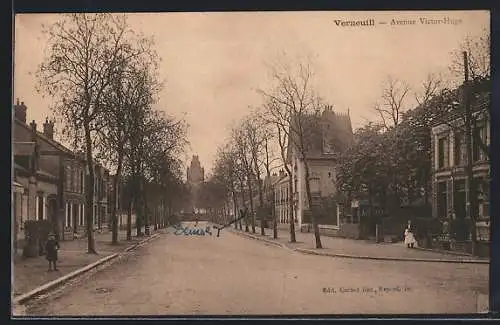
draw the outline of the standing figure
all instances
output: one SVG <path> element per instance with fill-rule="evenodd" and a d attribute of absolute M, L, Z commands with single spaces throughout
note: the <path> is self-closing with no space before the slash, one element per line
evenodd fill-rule
<path fill-rule="evenodd" d="M 405 230 L 404 237 L 405 237 L 404 241 L 405 245 L 407 245 L 408 248 L 414 248 L 415 242 L 416 244 L 416 239 L 415 239 L 410 223 L 409 225 Z"/>
<path fill-rule="evenodd" d="M 49 263 L 49 267 L 48 271 L 51 271 L 53 266 L 54 271 L 58 271 L 56 264 L 58 257 L 58 251 L 60 247 L 58 241 L 57 241 L 54 233 L 50 233 L 47 241 L 45 245 L 46 255 L 46 259 L 47 259 Z"/>

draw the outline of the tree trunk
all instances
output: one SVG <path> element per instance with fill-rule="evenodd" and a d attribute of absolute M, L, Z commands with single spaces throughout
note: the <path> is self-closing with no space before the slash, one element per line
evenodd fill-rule
<path fill-rule="evenodd" d="M 144 181 L 141 181 L 141 188 L 143 207 L 143 211 L 144 211 L 143 215 L 144 217 L 145 235 L 149 236 L 151 234 L 150 231 L 150 225 L 149 210 L 148 205 L 147 194 L 145 190 L 145 186 Z"/>
<path fill-rule="evenodd" d="M 236 220 L 238 217 L 237 211 L 238 211 L 237 199 L 234 187 L 234 184 L 231 184 L 232 188 L 231 189 L 232 191 L 233 207 L 234 220 L 235 220 L 234 224 L 234 228 L 237 229 L 237 224 Z"/>
<path fill-rule="evenodd" d="M 85 213 L 86 211 L 87 231 L 87 250 L 89 254 L 97 254 L 95 246 L 94 234 L 93 229 L 94 197 L 94 169 L 92 153 L 92 141 L 90 133 L 90 127 L 87 122 L 84 128 L 85 129 L 86 151 L 86 157 L 88 170 L 87 189 L 86 206 Z"/>
<path fill-rule="evenodd" d="M 119 153 L 118 164 L 116 174 L 113 180 L 114 202 L 112 209 L 111 215 L 112 227 L 112 244 L 118 244 L 118 227 L 117 210 L 119 202 L 119 188 L 122 164 L 123 159 L 123 155 Z"/>
<path fill-rule="evenodd" d="M 165 206 L 165 199 L 164 196 L 161 200 L 160 213 L 159 218 L 160 216 L 160 228 L 164 229 L 166 225 L 166 221 Z"/>
<path fill-rule="evenodd" d="M 168 204 L 168 217 L 171 218 L 173 213 L 172 210 L 173 212 L 172 203 L 172 199 L 173 198 L 169 197 Z"/>
<path fill-rule="evenodd" d="M 243 180 L 240 180 L 240 184 L 242 191 L 241 189 L 242 204 L 244 209 L 246 209 L 245 196 L 243 182 Z M 244 219 L 245 225 L 245 232 L 249 232 L 248 215 L 245 215 Z M 242 230 L 242 223 L 240 220 L 240 230 Z"/>
<path fill-rule="evenodd" d="M 249 177 L 247 183 L 248 183 L 249 191 L 249 197 L 250 207 L 251 219 L 252 233 L 256 234 L 255 233 L 255 215 L 253 197 L 253 190 L 252 186 L 251 177 Z"/>
<path fill-rule="evenodd" d="M 254 164 L 255 164 L 256 174 L 258 185 L 259 205 L 260 217 L 259 215 L 260 221 L 261 235 L 263 236 L 265 235 L 265 231 L 264 224 L 266 220 L 266 216 L 264 208 L 263 189 L 262 183 L 260 177 L 260 173 L 258 170 L 258 166 L 256 158 Z"/>
<path fill-rule="evenodd" d="M 126 234 L 127 241 L 130 241 L 132 238 L 132 198 L 130 198 L 128 202 L 128 206 L 127 221 L 127 236 Z"/>
<path fill-rule="evenodd" d="M 369 229 L 368 227 L 373 224 L 374 217 L 373 214 L 373 195 L 372 186 L 373 185 L 369 184 L 368 189 L 368 225 L 367 230 L 368 234 L 367 235 L 369 236 L 372 230 L 373 229 Z M 378 238 L 375 239 L 378 240 Z"/>
<path fill-rule="evenodd" d="M 155 205 L 153 207 L 153 222 L 154 222 L 153 226 L 153 230 L 158 230 L 158 224 L 157 207 L 157 203 L 155 203 Z"/>
<path fill-rule="evenodd" d="M 274 239 L 278 239 L 278 227 L 276 214 L 274 202 L 274 197 L 273 195 L 270 206 L 271 210 L 271 214 L 273 222 L 273 237 Z"/>
<path fill-rule="evenodd" d="M 136 236 L 138 237 L 142 236 L 142 196 L 140 192 L 139 183 L 138 181 L 137 183 L 137 191 L 134 195 L 134 204 L 136 212 Z"/>
<path fill-rule="evenodd" d="M 313 213 L 312 208 L 313 207 L 312 203 L 312 199 L 310 187 L 310 182 L 309 178 L 310 176 L 309 171 L 309 167 L 307 162 L 305 158 L 304 160 L 305 178 L 306 191 L 310 212 L 311 210 L 311 217 L 314 229 L 316 248 L 322 248 L 321 240 L 320 239 L 319 226 L 316 219 L 315 213 Z M 305 157 L 305 155 L 302 156 Z"/>
<path fill-rule="evenodd" d="M 287 166 L 286 170 L 287 169 L 289 180 L 288 179 L 289 195 L 288 201 L 289 207 L 289 213 L 291 214 L 290 223 L 290 240 L 291 244 L 296 242 L 295 229 L 295 218 L 293 200 L 293 182 L 292 175 L 290 171 Z"/>

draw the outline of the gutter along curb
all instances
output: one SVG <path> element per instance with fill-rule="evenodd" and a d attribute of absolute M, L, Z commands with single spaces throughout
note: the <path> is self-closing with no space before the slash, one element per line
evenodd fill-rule
<path fill-rule="evenodd" d="M 13 306 L 26 304 L 28 302 L 39 296 L 52 290 L 66 283 L 71 280 L 88 272 L 109 261 L 116 259 L 116 258 L 145 244 L 153 239 L 158 237 L 160 235 L 156 233 L 143 240 L 128 247 L 121 252 L 115 253 L 104 257 L 96 261 L 61 277 L 40 286 L 24 294 L 19 295 L 13 299 L 12 304 Z"/>
<path fill-rule="evenodd" d="M 469 258 L 457 259 L 444 259 L 438 258 L 434 259 L 430 258 L 410 258 L 398 257 L 376 256 L 370 256 L 356 255 L 332 253 L 328 252 L 323 252 L 311 249 L 297 248 L 291 248 L 284 244 L 265 238 L 264 238 L 238 230 L 231 229 L 232 232 L 240 236 L 250 238 L 256 240 L 263 241 L 270 244 L 298 252 L 303 254 L 324 256 L 344 258 L 376 260 L 389 261 L 412 262 L 448 263 L 478 264 L 490 264 L 489 260 Z"/>

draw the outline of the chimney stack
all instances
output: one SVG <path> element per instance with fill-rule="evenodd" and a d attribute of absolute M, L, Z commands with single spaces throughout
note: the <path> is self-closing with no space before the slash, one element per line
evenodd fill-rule
<path fill-rule="evenodd" d="M 54 135 L 54 122 L 49 120 L 47 117 L 46 120 L 44 124 L 43 125 L 43 132 L 46 137 L 52 140 Z"/>
<path fill-rule="evenodd" d="M 30 124 L 31 128 L 32 131 L 35 132 L 36 132 L 37 128 L 37 125 L 34 119 Z"/>
<path fill-rule="evenodd" d="M 19 99 L 16 100 L 16 105 L 14 105 L 14 111 L 15 109 L 14 115 L 15 113 L 15 118 L 23 122 L 24 123 L 26 123 L 27 117 L 27 108 L 24 103 L 24 102 L 19 103 Z"/>
<path fill-rule="evenodd" d="M 34 120 L 30 123 L 31 131 L 31 141 L 36 142 L 37 136 L 37 126 L 35 120 Z"/>

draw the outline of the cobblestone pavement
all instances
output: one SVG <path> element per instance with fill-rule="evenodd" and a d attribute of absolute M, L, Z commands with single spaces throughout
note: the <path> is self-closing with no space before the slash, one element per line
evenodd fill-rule
<path fill-rule="evenodd" d="M 488 265 L 431 263 L 415 263 L 327 258 L 320 256 L 306 255 L 270 245 L 263 242 L 246 239 L 229 232 L 221 232 L 221 236 L 191 236 L 168 234 L 129 254 L 119 262 L 97 273 L 79 285 L 27 307 L 28 315 L 233 315 L 310 314 L 423 313 L 468 313 L 477 311 L 479 301 L 488 295 Z"/>
<path fill-rule="evenodd" d="M 377 243 L 361 240 L 346 239 L 338 237 L 325 236 L 321 236 L 322 247 L 321 252 L 334 254 L 362 256 L 392 258 L 415 259 L 426 259 L 469 260 L 473 257 L 438 252 L 407 248 L 403 243 Z M 300 248 L 316 250 L 315 245 L 315 238 L 313 233 L 296 231 L 296 239 L 297 243 L 290 243 L 290 231 L 282 227 L 278 229 L 278 237 L 277 241 L 283 244 L 290 248 Z M 273 233 L 273 229 L 265 229 L 265 238 L 272 240 Z M 254 235 L 250 229 L 249 235 L 260 237 L 260 228 L 257 229 Z M 488 259 L 483 258 L 472 258 L 483 260 L 488 262 Z M 234 232 L 234 227 L 229 230 Z"/>
<path fill-rule="evenodd" d="M 58 271 L 48 272 L 48 263 L 44 256 L 24 259 L 21 257 L 22 251 L 21 249 L 14 258 L 12 283 L 14 297 L 21 294 L 29 292 L 39 286 L 54 280 L 105 257 L 122 250 L 140 240 L 140 238 L 135 237 L 135 229 L 133 229 L 133 236 L 131 241 L 126 241 L 126 231 L 120 231 L 118 239 L 119 241 L 118 245 L 111 245 L 111 232 L 97 233 L 95 235 L 96 248 L 99 255 L 87 254 L 87 238 L 82 238 L 69 241 L 60 241 L 61 248 L 59 252 Z"/>

